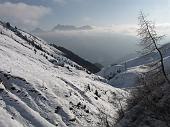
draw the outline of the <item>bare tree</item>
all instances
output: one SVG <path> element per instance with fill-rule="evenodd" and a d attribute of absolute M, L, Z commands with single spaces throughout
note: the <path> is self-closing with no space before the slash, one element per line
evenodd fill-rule
<path fill-rule="evenodd" d="M 163 36 L 159 36 L 156 31 L 155 28 L 155 24 L 151 21 L 147 20 L 146 16 L 144 15 L 142 11 L 141 11 L 139 16 L 138 18 L 139 22 L 139 26 L 140 28 L 138 30 L 138 37 L 139 35 L 141 40 L 140 45 L 144 47 L 143 51 L 146 53 L 151 53 L 149 52 L 157 51 L 160 57 L 161 67 L 160 65 L 161 69 L 161 70 L 164 76 L 166 81 L 169 83 L 170 83 L 170 80 L 169 80 L 165 71 L 165 69 L 163 61 L 163 56 L 161 52 L 161 51 L 158 46 L 158 42 L 162 39 L 163 39 L 164 35 Z"/>

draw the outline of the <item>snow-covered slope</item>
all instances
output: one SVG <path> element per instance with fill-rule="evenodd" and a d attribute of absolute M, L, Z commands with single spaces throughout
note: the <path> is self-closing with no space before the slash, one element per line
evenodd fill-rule
<path fill-rule="evenodd" d="M 125 104 L 125 98 L 127 97 L 128 93 L 123 90 L 113 87 L 103 82 L 101 77 L 94 75 L 89 75 L 82 67 L 63 56 L 62 53 L 42 40 L 23 31 L 15 29 L 11 27 L 9 29 L 5 27 L 5 24 L 1 23 L 0 26 L 0 87 L 0 127 L 53 127 L 57 126 L 62 127 L 105 127 L 104 123 L 107 119 L 108 124 L 113 124 L 116 117 L 116 112 L 120 107 L 119 103 Z"/>
<path fill-rule="evenodd" d="M 129 87 L 134 86 L 139 79 L 143 76 L 143 74 L 147 73 L 151 69 L 149 65 L 150 65 L 156 61 L 160 59 L 158 53 L 154 52 L 150 53 L 149 54 L 125 61 L 117 65 L 111 65 L 107 67 L 102 69 L 98 74 L 99 75 L 107 79 L 109 84 L 116 87 Z M 168 74 L 170 69 L 169 65 L 170 47 L 170 43 L 167 43 L 160 48 L 162 52 L 164 58 L 165 66 L 167 72 Z"/>
<path fill-rule="evenodd" d="M 169 127 L 170 123 L 170 100 L 169 102 L 170 96 L 170 85 L 169 83 L 165 81 L 164 76 L 160 73 L 153 73 L 153 71 L 150 71 L 145 73 L 145 77 L 140 79 L 141 82 L 140 82 L 138 87 L 133 87 L 130 92 L 130 96 L 131 95 L 128 99 L 127 104 L 128 105 L 124 113 L 123 117 L 120 117 L 119 121 L 115 127 L 123 127 L 128 125 L 128 127 Z M 164 63 L 167 75 L 170 71 L 170 57 L 165 57 L 164 59 Z M 169 75 L 168 78 L 170 78 Z"/>

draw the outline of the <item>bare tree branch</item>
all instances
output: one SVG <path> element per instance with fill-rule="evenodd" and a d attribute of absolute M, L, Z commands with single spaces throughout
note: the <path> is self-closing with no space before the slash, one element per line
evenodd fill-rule
<path fill-rule="evenodd" d="M 145 48 L 142 50 L 146 53 L 151 53 L 149 52 L 157 51 L 160 57 L 161 67 L 162 72 L 166 81 L 170 84 L 170 80 L 169 80 L 165 71 L 165 69 L 163 61 L 163 56 L 161 51 L 158 47 L 158 42 L 166 35 L 160 36 L 158 35 L 155 29 L 155 24 L 152 22 L 148 20 L 147 19 L 145 15 L 144 15 L 142 11 L 141 11 L 139 16 L 138 18 L 139 22 L 139 26 L 140 28 L 138 30 L 138 36 L 139 36 L 141 40 L 140 45 Z"/>

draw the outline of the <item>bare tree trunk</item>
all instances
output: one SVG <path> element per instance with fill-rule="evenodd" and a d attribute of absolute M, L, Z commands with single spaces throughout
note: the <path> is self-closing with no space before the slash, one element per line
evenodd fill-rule
<path fill-rule="evenodd" d="M 163 61 L 163 56 L 160 50 L 160 49 L 157 48 L 157 50 L 161 58 L 161 66 L 163 74 L 167 82 L 170 84 L 170 80 L 169 80 L 165 71 L 165 69 Z"/>
<path fill-rule="evenodd" d="M 150 37 L 151 38 L 156 50 L 158 51 L 160 58 L 161 65 L 161 69 L 166 81 L 168 81 L 166 82 L 170 84 L 170 80 L 169 80 L 165 71 L 165 69 L 163 61 L 163 56 L 160 50 L 157 45 L 156 41 L 153 37 L 149 29 L 148 23 L 146 21 L 143 15 L 142 16 L 143 20 L 147 28 L 147 31 Z"/>

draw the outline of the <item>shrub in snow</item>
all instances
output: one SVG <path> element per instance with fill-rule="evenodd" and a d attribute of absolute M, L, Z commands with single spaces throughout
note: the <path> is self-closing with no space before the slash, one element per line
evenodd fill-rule
<path fill-rule="evenodd" d="M 11 87 L 11 90 L 16 90 L 16 88 L 15 87 Z"/>
<path fill-rule="evenodd" d="M 58 113 L 60 111 L 61 107 L 57 106 L 55 109 L 55 113 Z"/>
<path fill-rule="evenodd" d="M 35 55 L 37 51 L 35 48 L 34 51 Z"/>
<path fill-rule="evenodd" d="M 155 75 L 154 74 L 150 72 L 151 73 L 147 73 L 145 77 L 140 79 L 139 84 L 139 86 L 131 90 L 131 97 L 128 99 L 127 104 L 128 104 L 125 113 L 122 118 L 121 112 L 119 115 L 120 121 L 117 123 L 121 126 L 127 125 L 132 126 L 141 127 L 141 124 L 146 125 L 155 126 L 166 127 L 170 127 L 170 99 L 169 90 L 170 92 L 169 83 L 168 85 L 165 81 L 164 75 L 160 72 Z M 158 125 L 155 123 L 159 122 L 159 124 Z M 126 121 L 126 124 L 123 122 Z M 149 118 L 149 122 L 148 120 Z"/>
<path fill-rule="evenodd" d="M 98 97 L 93 97 L 97 100 L 98 100 Z"/>
<path fill-rule="evenodd" d="M 80 108 L 81 104 L 81 102 L 78 102 L 77 107 L 78 108 Z"/>
<path fill-rule="evenodd" d="M 89 112 L 88 108 L 87 110 L 85 110 L 86 113 L 90 113 Z"/>
<path fill-rule="evenodd" d="M 69 110 L 73 110 L 73 107 L 70 107 Z"/>
<path fill-rule="evenodd" d="M 87 88 L 87 90 L 91 91 L 90 90 L 90 85 L 88 83 Z"/>
<path fill-rule="evenodd" d="M 68 120 L 72 122 L 76 121 L 76 118 L 71 118 L 73 119 Z"/>
<path fill-rule="evenodd" d="M 7 22 L 6 25 L 7 28 L 10 28 L 11 26 L 9 22 Z"/>
<path fill-rule="evenodd" d="M 96 89 L 94 94 L 98 97 L 100 98 L 101 96 Z"/>

